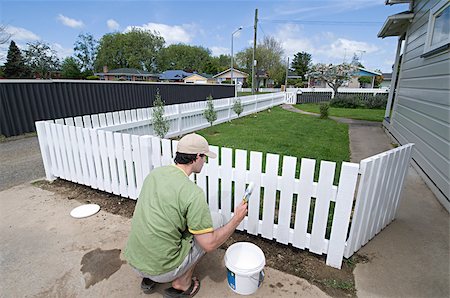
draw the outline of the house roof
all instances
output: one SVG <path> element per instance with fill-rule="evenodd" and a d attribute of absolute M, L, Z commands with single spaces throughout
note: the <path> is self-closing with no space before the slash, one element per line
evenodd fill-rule
<path fill-rule="evenodd" d="M 383 79 L 384 80 L 391 80 L 392 78 L 392 73 L 382 73 Z"/>
<path fill-rule="evenodd" d="M 379 32 L 377 36 L 382 38 L 390 36 L 399 36 L 403 35 L 406 31 L 414 16 L 414 14 L 409 11 L 405 11 L 400 13 L 389 16 L 386 20 Z"/>
<path fill-rule="evenodd" d="M 166 70 L 160 75 L 160 79 L 163 80 L 182 80 L 187 77 L 193 74 L 191 73 L 189 73 L 182 70 Z"/>
<path fill-rule="evenodd" d="M 206 79 L 208 78 L 202 75 L 203 74 L 194 73 L 184 78 L 185 79 L 186 79 L 196 76 Z"/>
<path fill-rule="evenodd" d="M 212 77 L 214 78 L 218 77 L 228 72 L 231 72 L 231 68 L 228 69 L 217 74 Z M 248 75 L 248 74 L 237 69 L 233 68 L 233 72 L 241 73 L 243 75 L 247 77 Z"/>
<path fill-rule="evenodd" d="M 147 71 L 142 70 L 134 68 L 120 68 L 118 69 L 112 69 L 105 73 L 106 72 L 95 73 L 95 75 L 106 75 L 104 74 L 111 75 L 131 75 L 144 76 L 149 77 L 149 76 L 153 77 L 157 77 L 160 75 L 156 74 L 153 74 Z"/>
<path fill-rule="evenodd" d="M 361 67 L 358 67 L 358 71 L 355 74 L 355 75 L 360 76 L 378 76 L 382 75 L 381 73 L 373 71 L 371 71 Z"/>

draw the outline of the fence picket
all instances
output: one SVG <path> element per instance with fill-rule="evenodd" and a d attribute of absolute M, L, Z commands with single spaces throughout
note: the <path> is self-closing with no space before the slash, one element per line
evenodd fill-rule
<path fill-rule="evenodd" d="M 128 186 L 126 174 L 126 166 L 124 156 L 124 147 L 121 133 L 114 133 L 113 136 L 114 134 L 115 150 L 116 148 L 115 154 L 117 161 L 118 173 L 119 189 L 121 196 L 125 197 L 129 197 L 128 190 Z"/>
<path fill-rule="evenodd" d="M 132 117 L 131 112 L 130 110 L 126 110 L 125 113 L 125 123 L 129 123 L 133 121 Z"/>
<path fill-rule="evenodd" d="M 91 116 L 92 124 L 92 128 L 96 128 L 100 127 L 99 119 L 99 115 L 93 115 Z"/>
<path fill-rule="evenodd" d="M 115 147 L 113 133 L 114 132 L 108 131 L 105 132 L 107 150 L 111 180 L 111 185 L 112 193 L 116 195 L 120 194 L 119 186 L 119 182 L 117 166 L 115 152 Z"/>
<path fill-rule="evenodd" d="M 249 182 L 254 182 L 254 189 L 252 194 L 248 202 L 248 211 L 247 232 L 254 235 L 258 235 L 259 231 L 260 213 L 261 178 L 262 168 L 262 152 L 258 152 L 250 151 L 250 159 Z"/>
<path fill-rule="evenodd" d="M 76 131 L 76 127 L 74 126 L 69 126 L 70 148 L 71 146 L 75 172 L 74 171 L 75 182 L 83 184 L 84 179 L 81 167 L 81 160 L 78 147 L 78 143 Z"/>
<path fill-rule="evenodd" d="M 111 176 L 108 157 L 108 151 L 106 143 L 105 132 L 106 131 L 100 130 L 98 132 L 99 150 L 103 173 L 103 186 L 106 192 L 111 192 Z"/>
<path fill-rule="evenodd" d="M 321 161 L 320 166 L 319 179 L 317 189 L 317 196 L 315 202 L 313 222 L 311 236 L 311 241 L 309 249 L 310 251 L 320 255 L 326 250 L 324 243 L 326 230 L 328 219 L 329 209 L 332 193 L 333 182 L 336 164 L 333 162 Z"/>
<path fill-rule="evenodd" d="M 84 146 L 88 168 L 88 172 L 89 174 L 88 178 L 89 180 L 88 185 L 89 185 L 94 188 L 98 188 L 97 183 L 97 179 L 95 166 L 94 161 L 94 155 L 92 147 L 90 131 L 92 130 L 86 128 L 82 128 L 82 133 L 84 137 L 85 146 Z"/>
<path fill-rule="evenodd" d="M 47 136 L 45 128 L 45 123 L 44 121 L 40 121 L 35 123 L 36 130 L 38 134 L 38 140 L 40 148 L 42 158 L 45 172 L 46 176 L 46 179 L 50 180 L 54 180 L 54 176 L 52 174 L 52 169 L 51 160 L 47 138 Z"/>
<path fill-rule="evenodd" d="M 219 210 L 219 171 L 218 158 L 213 159 L 208 157 L 208 191 L 209 207 L 211 211 L 218 212 Z M 219 151 L 217 146 L 210 146 L 210 150 L 215 153 L 219 156 Z"/>
<path fill-rule="evenodd" d="M 116 112 L 112 112 L 112 119 L 114 124 L 116 125 L 121 124 L 119 113 L 120 112 L 114 111 Z M 108 124 L 109 126 L 109 121 Z"/>
<path fill-rule="evenodd" d="M 235 152 L 235 169 L 233 177 L 234 183 L 235 181 L 234 188 L 234 209 L 240 204 L 244 194 L 246 185 L 247 160 L 247 151 L 238 149 Z M 237 229 L 242 231 L 244 228 L 244 224 L 241 222 Z"/>
<path fill-rule="evenodd" d="M 313 192 L 314 175 L 315 165 L 316 161 L 311 159 L 302 158 L 301 161 L 300 174 L 297 193 L 298 193 L 294 229 L 293 246 L 303 249 L 308 248 L 308 239 L 307 234 L 309 216 L 311 199 Z"/>
<path fill-rule="evenodd" d="M 389 183 L 392 178 L 392 169 L 395 153 L 391 154 L 388 154 L 386 158 L 386 166 L 384 178 L 381 189 L 380 194 L 380 207 L 377 212 L 377 216 L 376 221 L 374 224 L 374 234 L 378 234 L 384 227 L 383 222 L 384 224 L 384 219 L 386 208 L 388 204 L 389 200 L 389 193 L 387 193 Z"/>
<path fill-rule="evenodd" d="M 91 117 L 90 115 L 86 115 L 82 117 L 83 119 L 84 124 L 83 127 L 88 128 L 93 128 L 92 121 L 91 122 Z"/>
<path fill-rule="evenodd" d="M 285 244 L 289 243 L 290 230 L 290 226 L 292 211 L 292 205 L 294 189 L 295 178 L 297 158 L 288 156 L 283 156 L 282 176 L 280 186 L 281 191 L 280 195 L 280 199 L 278 217 L 277 238 L 277 242 Z"/>
<path fill-rule="evenodd" d="M 83 128 L 78 126 L 77 128 L 76 126 L 77 145 L 76 143 L 75 146 L 78 146 L 78 150 L 80 158 L 81 164 L 81 169 L 83 180 L 82 178 L 82 183 L 86 185 L 90 185 L 90 180 L 89 176 L 90 176 L 87 162 L 86 153 L 86 146 L 83 134 Z"/>
<path fill-rule="evenodd" d="M 61 140 L 58 134 L 58 125 L 47 122 L 46 124 L 50 127 L 53 145 L 56 161 L 57 169 L 54 169 L 53 173 L 58 177 L 65 178 L 64 169 L 62 158 L 61 148 L 60 144 Z"/>
<path fill-rule="evenodd" d="M 393 220 L 397 212 L 399 205 L 400 200 L 400 196 L 402 191 L 406 175 L 408 171 L 409 167 L 409 162 L 411 158 L 413 144 L 409 144 L 402 147 L 403 154 L 403 158 L 401 162 L 402 166 L 400 171 L 400 175 L 401 179 L 399 184 L 398 184 L 394 199 L 394 205 L 391 222 Z"/>
<path fill-rule="evenodd" d="M 74 126 L 74 119 L 71 117 L 67 117 L 69 118 L 64 118 L 64 121 L 65 125 L 70 126 Z"/>
<path fill-rule="evenodd" d="M 133 166 L 132 151 L 131 139 L 131 135 L 127 134 L 122 134 L 123 139 L 124 151 L 124 157 L 126 165 L 126 171 L 128 190 L 128 194 L 130 198 L 137 198 L 137 193 L 135 181 L 135 171 Z"/>
<path fill-rule="evenodd" d="M 358 176 L 359 166 L 358 164 L 343 162 L 339 179 L 338 189 L 335 206 L 332 226 L 327 256 L 326 264 L 336 268 L 341 268 L 342 261 L 345 247 L 345 243 L 347 234 L 355 189 Z"/>
<path fill-rule="evenodd" d="M 103 127 L 104 127 L 108 125 L 108 121 L 107 114 L 103 113 L 99 113 L 101 114 L 98 114 L 99 118 L 99 123 L 100 125 L 98 126 Z M 112 117 L 112 113 L 111 116 Z M 112 122 L 112 118 L 111 119 Z"/>
<path fill-rule="evenodd" d="M 68 171 L 68 177 L 70 181 L 75 182 L 76 182 L 76 177 L 74 160 L 71 143 L 70 136 L 69 127 L 71 126 L 65 125 L 62 128 L 64 139 L 63 145 L 64 145 L 67 157 L 69 173 Z"/>
<path fill-rule="evenodd" d="M 139 192 L 141 188 L 143 183 L 142 168 L 142 161 L 141 157 L 139 140 L 139 136 L 135 135 L 132 135 L 132 155 L 134 164 L 136 181 L 136 186 L 137 192 L 135 192 L 135 198 L 133 198 L 133 199 L 137 198 L 138 192 Z"/>
<path fill-rule="evenodd" d="M 75 126 L 78 127 L 84 127 L 83 125 L 83 121 L 82 117 L 78 116 L 76 117 L 74 117 Z"/>
<path fill-rule="evenodd" d="M 154 167 L 154 168 L 162 166 L 161 165 L 161 142 L 160 138 L 156 137 L 152 137 L 151 141 L 152 143 L 152 164 Z"/>
<path fill-rule="evenodd" d="M 103 190 L 105 190 L 103 173 L 102 160 L 100 155 L 99 136 L 99 131 L 95 130 L 91 130 L 90 132 L 91 136 L 92 148 L 93 155 L 96 173 L 98 189 Z"/>
<path fill-rule="evenodd" d="M 393 206 L 393 198 L 395 186 L 394 182 L 396 179 L 398 171 L 399 163 L 401 159 L 401 152 L 397 148 L 390 154 L 393 155 L 393 161 L 391 165 L 390 166 L 390 171 L 391 173 L 389 178 L 388 179 L 388 183 L 386 187 L 386 195 L 390 197 L 385 207 L 381 221 L 381 225 L 383 228 L 387 226 L 389 224 L 388 217 L 389 212 Z"/>
<path fill-rule="evenodd" d="M 122 110 L 118 112 L 119 123 L 122 124 L 123 124 L 127 123 L 126 119 L 127 121 L 125 114 L 127 112 Z"/>
<path fill-rule="evenodd" d="M 278 167 L 279 157 L 280 156 L 268 153 L 266 156 L 266 164 L 265 175 L 263 180 L 264 192 L 263 204 L 262 231 L 261 236 L 268 239 L 273 239 L 274 215 L 275 211 L 275 207 L 277 196 Z"/>
<path fill-rule="evenodd" d="M 164 166 L 172 164 L 172 154 L 171 141 L 167 139 L 163 139 L 161 140 L 162 144 L 162 165 Z"/>
<path fill-rule="evenodd" d="M 151 159 L 152 153 L 151 140 L 152 136 L 144 136 L 140 137 L 140 149 L 142 164 L 142 175 L 144 181 L 145 179 L 152 169 L 152 164 Z"/>
<path fill-rule="evenodd" d="M 221 164 L 220 168 L 221 186 L 221 198 L 220 203 L 221 207 L 221 211 L 226 223 L 231 219 L 232 205 L 232 149 L 228 148 L 221 148 Z"/>
<path fill-rule="evenodd" d="M 54 136 L 53 132 L 53 128 L 55 128 L 55 125 L 48 121 L 45 121 L 44 124 L 45 134 L 47 141 L 50 158 L 51 168 L 51 174 L 54 176 L 49 178 L 54 179 L 59 175 L 60 164 L 58 164 L 57 154 L 56 149 L 55 141 L 57 138 L 56 133 Z"/>

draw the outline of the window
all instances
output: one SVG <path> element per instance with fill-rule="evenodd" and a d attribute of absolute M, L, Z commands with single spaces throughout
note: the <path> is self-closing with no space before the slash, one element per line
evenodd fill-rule
<path fill-rule="evenodd" d="M 433 52 L 447 49 L 450 42 L 450 2 L 447 0 L 441 0 L 434 8 L 430 10 L 429 23 L 428 21 L 427 39 L 425 45 L 424 53 Z"/>

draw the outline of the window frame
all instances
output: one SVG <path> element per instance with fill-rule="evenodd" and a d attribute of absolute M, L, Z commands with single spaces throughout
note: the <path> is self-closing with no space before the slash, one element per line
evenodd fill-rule
<path fill-rule="evenodd" d="M 443 51 L 447 50 L 449 48 L 448 45 L 450 42 L 450 36 L 446 39 L 438 43 L 431 45 L 433 34 L 434 33 L 436 16 L 444 10 L 450 7 L 450 2 L 446 0 L 441 0 L 440 2 L 431 9 L 430 8 L 426 39 L 424 49 L 424 56 L 427 57 L 427 53 L 432 54 Z"/>

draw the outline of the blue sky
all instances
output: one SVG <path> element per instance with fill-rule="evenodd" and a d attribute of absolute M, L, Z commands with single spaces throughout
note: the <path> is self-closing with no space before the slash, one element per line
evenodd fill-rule
<path fill-rule="evenodd" d="M 357 54 L 367 69 L 378 69 L 389 72 L 394 61 L 397 39 L 393 37 L 382 39 L 377 38 L 377 34 L 388 16 L 408 9 L 408 5 L 401 4 L 392 6 L 384 6 L 384 0 L 348 0 L 308 1 L 304 0 L 288 1 L 218 1 L 214 0 L 180 1 L 113 1 L 109 0 L 85 1 L 42 1 L 36 0 L 24 1 L 0 0 L 0 23 L 7 26 L 8 32 L 12 34 L 12 39 L 24 50 L 26 43 L 40 40 L 49 43 L 61 58 L 69 56 L 73 53 L 73 45 L 80 33 L 92 33 L 96 39 L 100 39 L 104 34 L 117 31 L 123 32 L 132 27 L 139 27 L 158 31 L 166 39 L 166 45 L 178 42 L 210 48 L 213 55 L 229 54 L 231 45 L 231 33 L 240 26 L 244 26 L 242 30 L 234 36 L 234 53 L 252 45 L 255 7 L 259 9 L 258 41 L 265 36 L 273 36 L 281 42 L 285 51 L 285 56 L 291 59 L 296 52 L 305 51 L 312 54 L 313 62 L 338 63 L 351 60 L 353 53 Z M 8 45 L 4 45 L 0 50 L 1 61 L 4 62 Z"/>

